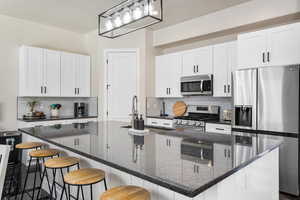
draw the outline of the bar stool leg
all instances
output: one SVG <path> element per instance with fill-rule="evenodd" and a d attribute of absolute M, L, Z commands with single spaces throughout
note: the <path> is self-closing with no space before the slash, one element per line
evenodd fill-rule
<path fill-rule="evenodd" d="M 29 164 L 27 168 L 27 171 L 24 184 L 21 196 L 21 200 L 23 199 L 26 187 L 28 177 L 31 164 L 32 160 L 32 159 L 30 156 Z"/>
<path fill-rule="evenodd" d="M 62 193 L 60 199 L 61 200 L 62 200 L 62 198 L 65 191 L 66 199 L 68 199 L 68 197 L 66 189 L 66 185 L 64 181 L 63 171 L 61 167 L 60 169 L 61 175 L 63 182 L 63 186 Z"/>
<path fill-rule="evenodd" d="M 34 179 L 33 189 L 32 196 L 32 200 L 34 200 L 35 191 L 36 181 L 37 176 L 36 178 L 37 173 L 39 166 L 38 168 L 39 163 L 39 159 L 37 157 L 36 162 L 35 170 Z"/>
<path fill-rule="evenodd" d="M 77 186 L 77 195 L 76 200 L 79 200 L 79 194 L 80 190 L 79 192 L 80 186 Z"/>
<path fill-rule="evenodd" d="M 82 200 L 84 200 L 84 194 L 82 185 L 79 187 L 81 188 Z"/>
<path fill-rule="evenodd" d="M 90 200 L 93 200 L 93 192 L 92 183 L 90 186 L 90 198 L 91 196 Z"/>
<path fill-rule="evenodd" d="M 105 191 L 107 191 L 107 187 L 106 178 L 104 178 L 104 181 Z"/>

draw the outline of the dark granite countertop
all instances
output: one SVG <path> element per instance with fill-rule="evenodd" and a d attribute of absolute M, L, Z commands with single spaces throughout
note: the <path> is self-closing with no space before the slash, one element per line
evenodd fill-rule
<path fill-rule="evenodd" d="M 190 197 L 194 197 L 214 185 L 241 169 L 260 157 L 278 147 L 281 143 L 282 138 L 271 136 L 252 133 L 233 132 L 233 135 L 229 135 L 208 133 L 202 133 L 196 130 L 186 129 L 170 130 L 150 129 L 150 133 L 144 136 L 140 136 L 129 134 L 127 128 L 121 127 L 129 124 L 113 121 L 108 122 L 92 122 L 84 124 L 75 124 L 55 126 L 27 128 L 20 129 L 21 132 L 54 144 L 89 158 L 105 164 L 153 183 Z M 73 142 L 65 142 L 70 141 L 75 137 L 79 139 L 79 144 L 75 147 Z M 195 165 L 198 170 L 195 171 Z"/>
<path fill-rule="evenodd" d="M 98 116 L 84 116 L 80 117 L 70 116 L 62 116 L 56 117 L 46 116 L 45 118 L 37 119 L 28 119 L 18 118 L 17 120 L 25 122 L 33 122 L 50 121 L 65 120 L 82 119 L 87 119 L 94 118 L 98 118 Z"/>

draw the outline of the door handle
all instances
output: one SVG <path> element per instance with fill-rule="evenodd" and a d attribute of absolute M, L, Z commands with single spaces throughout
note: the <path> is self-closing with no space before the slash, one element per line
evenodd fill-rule
<path fill-rule="evenodd" d="M 224 85 L 224 93 L 226 93 L 226 85 Z"/>
<path fill-rule="evenodd" d="M 75 96 L 77 93 L 77 89 L 75 87 Z"/>
<path fill-rule="evenodd" d="M 228 93 L 230 93 L 231 89 L 230 85 L 228 83 Z"/>
<path fill-rule="evenodd" d="M 78 94 L 80 94 L 80 88 L 78 88 Z"/>
<path fill-rule="evenodd" d="M 47 94 L 47 87 L 45 85 L 44 89 L 44 93 Z"/>
<path fill-rule="evenodd" d="M 196 70 L 197 68 L 196 72 L 198 73 L 199 72 L 198 65 L 197 66 Z"/>
<path fill-rule="evenodd" d="M 270 52 L 267 52 L 267 62 L 270 62 Z"/>
<path fill-rule="evenodd" d="M 193 68 L 194 66 L 194 70 L 193 70 L 195 74 L 196 72 L 196 66 L 194 64 Z"/>
<path fill-rule="evenodd" d="M 171 93 L 171 88 L 169 88 L 169 96 Z"/>
<path fill-rule="evenodd" d="M 166 93 L 168 96 L 168 88 L 166 88 Z"/>
<path fill-rule="evenodd" d="M 265 63 L 265 51 L 263 54 L 263 63 Z"/>
<path fill-rule="evenodd" d="M 43 87 L 41 85 L 41 94 L 43 94 Z"/>

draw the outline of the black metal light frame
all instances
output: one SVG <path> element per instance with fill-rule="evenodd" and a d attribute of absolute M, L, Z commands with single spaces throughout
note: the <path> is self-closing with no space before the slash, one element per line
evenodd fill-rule
<path fill-rule="evenodd" d="M 162 0 L 153 0 L 156 1 L 160 1 L 160 12 L 161 18 L 156 17 L 150 14 L 149 9 L 148 10 L 148 14 L 138 19 L 133 20 L 130 22 L 122 25 L 118 27 L 115 27 L 108 31 L 105 31 L 101 33 L 101 18 L 106 18 L 104 15 L 117 7 L 121 6 L 123 4 L 131 0 L 126 0 L 115 6 L 105 11 L 98 15 L 98 35 L 104 37 L 112 39 L 122 36 L 127 34 L 141 29 L 146 28 L 155 24 L 159 23 L 163 21 L 163 4 Z M 134 23 L 146 18 L 148 18 L 150 17 L 155 20 L 154 22 L 140 27 L 124 33 L 125 34 L 121 34 L 113 36 L 108 36 L 104 34 L 106 34 L 122 28 L 122 27 L 127 26 Z M 132 1 L 133 3 L 136 2 L 140 2 L 143 0 L 135 0 L 137 1 Z M 147 0 L 149 6 L 151 0 Z M 124 8 L 120 9 L 121 10 Z"/>

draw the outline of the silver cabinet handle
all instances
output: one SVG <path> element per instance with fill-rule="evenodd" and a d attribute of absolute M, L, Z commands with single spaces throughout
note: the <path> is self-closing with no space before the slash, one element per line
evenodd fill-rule
<path fill-rule="evenodd" d="M 196 173 L 196 165 L 194 165 L 194 173 Z"/>
<path fill-rule="evenodd" d="M 270 62 L 270 52 L 267 52 L 267 62 Z"/>
<path fill-rule="evenodd" d="M 41 85 L 41 94 L 43 94 L 43 87 Z"/>
<path fill-rule="evenodd" d="M 196 72 L 195 65 L 193 67 L 193 72 L 195 73 Z"/>
<path fill-rule="evenodd" d="M 77 93 L 77 89 L 75 87 L 75 96 Z"/>
<path fill-rule="evenodd" d="M 197 69 L 196 71 L 198 74 L 199 71 L 198 64 L 196 68 Z"/>
<path fill-rule="evenodd" d="M 80 88 L 78 88 L 78 94 L 80 94 Z"/>
<path fill-rule="evenodd" d="M 224 152 L 224 156 L 226 159 L 227 155 L 227 152 L 225 148 Z"/>
<path fill-rule="evenodd" d="M 262 56 L 263 58 L 263 63 L 265 63 L 265 52 L 264 51 Z"/>
<path fill-rule="evenodd" d="M 157 122 L 150 122 L 153 124 L 157 124 Z"/>
<path fill-rule="evenodd" d="M 226 93 L 226 85 L 224 85 L 224 93 Z"/>
<path fill-rule="evenodd" d="M 226 129 L 220 128 L 216 128 L 216 130 L 224 131 Z"/>
<path fill-rule="evenodd" d="M 44 86 L 44 93 L 47 94 L 47 88 L 48 87 Z"/>
<path fill-rule="evenodd" d="M 166 88 L 166 93 L 168 96 L 168 88 Z"/>
<path fill-rule="evenodd" d="M 231 156 L 231 152 L 228 148 L 228 158 L 232 157 Z"/>
<path fill-rule="evenodd" d="M 231 89 L 231 87 L 228 83 L 228 93 L 230 93 Z"/>

